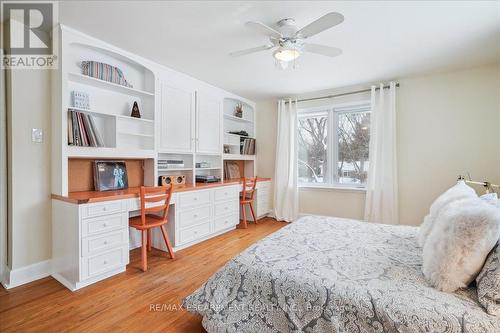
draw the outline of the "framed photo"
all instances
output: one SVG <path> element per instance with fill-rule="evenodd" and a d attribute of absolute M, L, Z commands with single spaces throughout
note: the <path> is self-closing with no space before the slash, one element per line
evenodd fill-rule
<path fill-rule="evenodd" d="M 127 189 L 128 187 L 128 182 L 127 171 L 125 161 L 94 161 L 94 186 L 96 191 L 105 191 Z"/>

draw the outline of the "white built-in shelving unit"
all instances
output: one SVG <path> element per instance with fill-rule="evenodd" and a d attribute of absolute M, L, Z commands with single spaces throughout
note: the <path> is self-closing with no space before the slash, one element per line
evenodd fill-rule
<path fill-rule="evenodd" d="M 73 158 L 102 159 L 147 159 L 146 163 L 153 164 L 156 157 L 155 148 L 156 80 L 154 73 L 142 59 L 132 54 L 127 53 L 103 42 L 82 34 L 64 26 L 61 26 L 59 51 L 61 60 L 58 70 L 53 72 L 53 139 L 55 143 L 53 151 L 53 193 L 68 195 L 68 159 Z M 87 114 L 93 118 L 96 128 L 103 140 L 104 147 L 77 146 L 68 144 L 68 109 Z M 81 61 L 96 61 L 119 67 L 132 88 L 82 74 Z M 83 92 L 89 95 L 90 109 L 75 108 L 71 97 L 73 91 Z M 138 102 L 141 118 L 130 117 L 133 103 Z M 145 173 L 149 176 L 143 182 L 153 185 L 154 181 L 152 173 Z"/>
<path fill-rule="evenodd" d="M 223 123 L 223 143 L 225 151 L 229 150 L 229 153 L 224 153 L 223 160 L 243 161 L 245 176 L 253 176 L 255 173 L 255 155 L 241 154 L 240 143 L 243 138 L 256 138 L 255 121 L 255 107 L 244 101 L 236 98 L 224 98 Z M 242 106 L 242 117 L 235 116 L 235 110 L 238 104 Z M 241 131 L 246 131 L 249 136 L 243 136 L 229 132 L 239 132 Z"/>

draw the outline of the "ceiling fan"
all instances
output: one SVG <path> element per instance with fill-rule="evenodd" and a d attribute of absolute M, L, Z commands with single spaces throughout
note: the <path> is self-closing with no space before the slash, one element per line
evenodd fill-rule
<path fill-rule="evenodd" d="M 343 52 L 338 48 L 317 44 L 304 42 L 306 39 L 343 22 L 345 17 L 341 14 L 336 12 L 330 12 L 300 29 L 297 27 L 294 19 L 290 18 L 283 19 L 277 22 L 277 30 L 260 22 L 254 21 L 247 22 L 246 25 L 256 31 L 269 37 L 270 43 L 260 46 L 230 53 L 231 56 L 237 57 L 268 50 L 276 48 L 273 53 L 273 55 L 277 62 L 282 68 L 286 68 L 290 62 L 296 59 L 304 52 L 314 53 L 330 57 L 336 57 Z"/>

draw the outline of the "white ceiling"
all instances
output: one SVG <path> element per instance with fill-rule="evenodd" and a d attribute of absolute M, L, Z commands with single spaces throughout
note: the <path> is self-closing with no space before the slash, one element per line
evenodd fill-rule
<path fill-rule="evenodd" d="M 494 62 L 500 60 L 500 2 L 456 1 L 433 2 L 359 1 L 346 2 L 328 1 L 241 1 L 162 2 L 158 1 L 78 1 L 60 2 L 59 10 L 62 23 L 105 41 L 232 92 L 254 100 L 299 94 L 307 92 L 356 84 Z M 271 25 L 283 18 L 293 17 L 300 28 L 330 11 L 338 11 L 346 17 L 342 24 L 311 38 L 309 41 L 342 48 L 344 54 L 334 59 L 306 53 L 299 58 L 297 69 L 284 71 L 277 69 L 270 51 L 238 58 L 228 56 L 229 52 L 265 44 L 268 39 L 244 27 L 245 21 L 256 20 Z"/>

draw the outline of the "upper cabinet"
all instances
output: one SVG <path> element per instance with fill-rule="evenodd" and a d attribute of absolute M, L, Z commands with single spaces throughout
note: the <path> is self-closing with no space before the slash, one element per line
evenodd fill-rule
<path fill-rule="evenodd" d="M 221 143 L 221 127 L 222 105 L 222 98 L 204 93 L 197 93 L 196 131 L 196 152 L 208 154 L 217 154 L 221 153 L 222 146 Z"/>
<path fill-rule="evenodd" d="M 183 152 L 188 153 L 194 151 L 194 118 L 195 92 L 191 90 L 173 86 L 167 83 L 161 82 L 160 112 L 159 119 L 160 123 L 159 130 L 159 148 L 161 151 L 176 152 Z"/>

